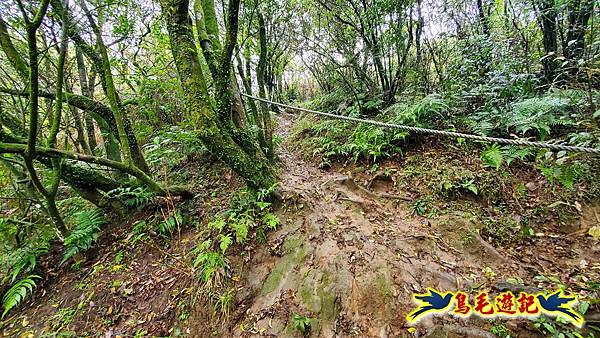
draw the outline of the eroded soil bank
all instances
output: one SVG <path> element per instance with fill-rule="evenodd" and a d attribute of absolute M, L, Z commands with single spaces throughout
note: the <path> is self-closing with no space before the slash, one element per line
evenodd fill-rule
<path fill-rule="evenodd" d="M 495 336 L 489 331 L 508 329 L 518 336 L 543 336 L 530 322 L 517 320 L 492 322 L 471 317 L 468 321 L 449 317 L 425 319 L 413 331 L 404 319 L 414 305 L 411 294 L 425 292 L 428 286 L 444 290 L 466 290 L 489 289 L 492 294 L 508 290 L 515 292 L 557 288 L 557 284 L 541 276 L 553 276 L 555 280 L 585 294 L 581 287 L 588 280 L 598 280 L 600 253 L 599 243 L 581 231 L 541 233 L 525 246 L 496 248 L 475 231 L 483 227 L 469 210 L 448 208 L 431 217 L 419 217 L 414 214 L 414 192 L 401 189 L 405 182 L 396 182 L 390 174 L 368 174 L 353 164 L 322 171 L 283 145 L 280 155 L 282 168 L 282 189 L 285 203 L 279 213 L 285 225 L 270 236 L 271 248 L 256 253 L 250 264 L 254 267 L 248 274 L 245 292 L 255 295 L 247 304 L 248 310 L 234 330 L 233 336 L 253 336 L 248 332 L 279 336 L 294 336 L 292 317 L 296 313 L 312 318 L 310 336 L 319 337 L 351 336 L 372 337 L 423 336 Z M 588 229 L 590 224 L 597 224 L 596 208 L 587 208 L 573 229 Z M 283 114 L 280 118 L 279 135 L 286 137 L 297 115 Z M 391 166 L 392 172 L 403 169 Z"/>

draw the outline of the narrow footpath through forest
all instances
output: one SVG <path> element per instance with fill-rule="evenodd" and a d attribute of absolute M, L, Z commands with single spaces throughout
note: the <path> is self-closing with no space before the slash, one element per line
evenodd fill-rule
<path fill-rule="evenodd" d="M 285 144 L 280 147 L 281 182 L 284 204 L 279 213 L 284 225 L 270 236 L 269 247 L 258 251 L 248 266 L 254 267 L 248 272 L 246 294 L 248 311 L 238 322 L 234 336 L 255 333 L 283 336 L 293 314 L 299 313 L 318 320 L 319 326 L 312 328 L 312 335 L 327 337 L 353 335 L 365 337 L 393 337 L 409 334 L 444 337 L 448 335 L 494 337 L 486 328 L 490 324 L 474 317 L 464 320 L 450 317 L 425 319 L 414 330 L 409 327 L 404 317 L 415 307 L 411 294 L 424 292 L 427 287 L 445 290 L 456 290 L 482 287 L 497 291 L 519 291 L 519 286 L 502 282 L 517 275 L 528 280 L 536 269 L 530 269 L 531 248 L 519 252 L 501 254 L 479 236 L 465 245 L 461 237 L 473 228 L 469 216 L 459 212 L 446 214 L 430 221 L 413 216 L 402 191 L 395 191 L 394 182 L 376 176 L 364 182 L 350 172 L 325 171 L 304 160 Z M 286 139 L 298 115 L 284 113 L 279 116 L 279 135 Z M 516 321 L 508 326 L 515 330 L 522 330 L 521 335 L 538 336 Z M 566 266 L 576 259 L 565 261 Z"/>

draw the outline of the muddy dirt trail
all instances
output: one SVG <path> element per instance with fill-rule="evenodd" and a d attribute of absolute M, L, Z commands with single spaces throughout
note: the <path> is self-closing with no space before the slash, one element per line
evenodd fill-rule
<path fill-rule="evenodd" d="M 414 308 L 412 292 L 422 293 L 428 287 L 446 290 L 464 289 L 474 285 L 488 282 L 483 271 L 488 271 L 496 276 L 495 280 L 526 273 L 508 257 L 504 257 L 480 238 L 472 240 L 468 246 L 461 246 L 461 234 L 472 228 L 468 216 L 460 213 L 443 215 L 431 221 L 414 216 L 403 192 L 395 190 L 392 183 L 376 179 L 366 182 L 355 181 L 350 173 L 320 170 L 287 148 L 285 144 L 280 147 L 281 173 L 281 188 L 284 202 L 279 211 L 283 226 L 269 236 L 269 248 L 258 252 L 249 264 L 253 269 L 247 272 L 246 287 L 240 291 L 243 299 L 247 299 L 245 315 L 238 321 L 233 336 L 271 335 L 281 337 L 295 336 L 292 326 L 292 315 L 299 314 L 312 318 L 310 335 L 314 337 L 336 337 L 357 336 L 364 337 L 433 336 L 437 337 L 454 336 L 492 337 L 487 322 L 473 318 L 466 320 L 450 317 L 425 319 L 418 324 L 414 332 L 404 318 Z M 286 139 L 297 115 L 284 113 L 279 116 L 279 135 Z"/>

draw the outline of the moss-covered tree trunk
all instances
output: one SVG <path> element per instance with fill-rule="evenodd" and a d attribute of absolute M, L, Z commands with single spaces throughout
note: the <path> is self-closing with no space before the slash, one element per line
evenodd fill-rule
<path fill-rule="evenodd" d="M 101 192 L 105 193 L 120 187 L 120 183 L 110 178 L 103 175 L 99 172 L 92 169 L 88 166 L 82 166 L 64 162 L 61 168 L 62 179 L 70 186 L 83 196 L 84 198 L 101 207 L 107 201 Z M 26 132 L 17 124 L 13 124 L 9 126 L 3 125 L 14 134 L 10 135 L 0 128 L 0 142 L 11 143 L 25 144 L 26 140 L 22 138 Z M 39 154 L 37 160 L 49 169 L 52 169 L 52 162 L 50 157 Z M 2 114 L 3 118 L 6 115 Z"/>
<path fill-rule="evenodd" d="M 194 5 L 195 21 L 199 44 L 214 81 L 222 77 L 219 59 L 222 59 L 224 50 L 219 35 L 219 29 L 214 2 L 213 0 L 195 0 Z M 234 72 L 230 72 L 229 81 L 227 90 L 231 93 L 232 104 L 224 110 L 218 110 L 217 113 L 222 123 L 228 123 L 231 119 L 237 129 L 247 128 L 247 120 L 245 116 L 245 111 L 240 92 Z"/>
<path fill-rule="evenodd" d="M 197 128 L 201 139 L 210 152 L 226 163 L 245 180 L 248 185 L 255 188 L 270 186 L 273 182 L 273 171 L 260 150 L 251 143 L 241 145 L 235 142 L 228 130 L 220 124 L 216 113 L 210 105 L 206 87 L 206 82 L 199 63 L 197 48 L 194 41 L 189 13 L 189 0 L 161 0 L 160 3 L 169 34 L 172 53 L 186 98 L 189 113 L 194 115 L 198 124 Z M 237 36 L 237 16 L 239 9 L 239 0 L 231 0 L 229 10 L 229 29 L 236 32 L 230 34 Z M 234 39 L 223 53 L 228 53 L 229 64 L 224 57 L 221 64 L 231 67 L 231 54 L 230 47 L 236 43 Z M 229 74 L 222 74 L 221 76 L 227 75 L 226 81 L 229 81 Z"/>
<path fill-rule="evenodd" d="M 9 35 L 6 23 L 0 15 L 0 46 L 5 53 L 8 60 L 12 65 L 22 79 L 27 79 L 29 75 L 28 67 L 15 48 Z"/>
<path fill-rule="evenodd" d="M 265 81 L 267 61 L 267 51 L 266 30 L 264 18 L 261 12 L 259 10 L 257 14 L 259 26 L 259 60 L 256 73 L 259 95 L 262 98 L 267 98 L 265 87 Z M 274 157 L 274 148 L 272 138 L 272 126 L 270 112 L 268 105 L 263 101 L 259 102 L 262 119 L 264 139 L 266 149 L 265 152 L 268 158 L 273 159 Z"/>

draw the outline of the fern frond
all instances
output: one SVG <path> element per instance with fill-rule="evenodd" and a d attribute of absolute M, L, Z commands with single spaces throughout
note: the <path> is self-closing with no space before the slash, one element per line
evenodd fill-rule
<path fill-rule="evenodd" d="M 88 250 L 98 238 L 98 234 L 100 230 L 100 226 L 104 223 L 104 219 L 98 210 L 92 210 L 90 211 L 82 211 L 76 214 L 77 218 L 77 224 L 68 236 L 64 239 L 65 250 L 61 264 L 65 262 L 78 253 Z"/>
<path fill-rule="evenodd" d="M 518 132 L 524 134 L 532 130 L 536 131 L 542 140 L 546 138 L 551 132 L 551 127 L 558 126 L 571 126 L 577 124 L 567 116 L 569 104 L 567 99 L 548 96 L 538 97 L 530 98 L 513 104 L 512 109 L 506 117 L 505 123 L 509 128 L 513 128 Z"/>
<path fill-rule="evenodd" d="M 263 216 L 263 221 L 267 226 L 269 228 L 273 230 L 275 230 L 280 223 L 280 222 L 279 218 L 275 215 L 269 212 Z"/>
<path fill-rule="evenodd" d="M 417 101 L 409 106 L 403 103 L 398 103 L 391 106 L 386 109 L 386 113 L 395 113 L 396 116 L 393 118 L 393 122 L 398 124 L 419 125 L 426 119 L 435 114 L 439 114 L 447 110 L 449 106 L 443 98 L 436 94 L 430 94 Z"/>
<path fill-rule="evenodd" d="M 151 191 L 143 187 L 138 187 L 134 188 L 130 187 L 125 187 L 123 188 L 117 188 L 112 190 L 108 192 L 108 196 L 122 200 L 126 206 L 131 207 L 139 208 L 150 202 L 154 197 L 154 193 Z"/>
<path fill-rule="evenodd" d="M 34 248 L 22 255 L 20 260 L 15 263 L 12 268 L 12 277 L 11 282 L 14 282 L 18 276 L 22 271 L 26 273 L 34 270 L 37 263 L 37 258 L 42 255 L 48 252 L 48 246 L 43 244 L 39 246 L 41 247 Z"/>
<path fill-rule="evenodd" d="M 246 213 L 245 213 L 237 217 L 230 219 L 228 226 L 232 229 L 235 234 L 236 242 L 239 243 L 245 242 L 248 237 L 249 229 L 254 225 L 254 221 L 252 217 Z"/>
<path fill-rule="evenodd" d="M 492 167 L 498 170 L 502 163 L 504 159 L 504 157 L 500 147 L 497 143 L 493 145 L 488 147 L 481 153 L 481 158 L 485 165 Z"/>
<path fill-rule="evenodd" d="M 29 275 L 16 283 L 7 291 L 3 298 L 3 306 L 4 310 L 0 318 L 4 318 L 7 313 L 13 308 L 18 305 L 26 298 L 28 294 L 32 293 L 34 288 L 36 287 L 35 279 L 41 279 L 41 277 L 37 275 Z"/>
<path fill-rule="evenodd" d="M 227 249 L 228 249 L 232 242 L 232 239 L 230 235 L 221 235 L 220 239 L 220 243 L 219 246 L 223 254 L 224 254 Z"/>
<path fill-rule="evenodd" d="M 173 215 L 175 216 L 170 216 L 165 220 L 161 221 L 158 225 L 157 230 L 158 230 L 158 234 L 162 236 L 167 236 L 173 233 L 177 228 L 178 220 L 176 219 L 177 215 Z"/>

